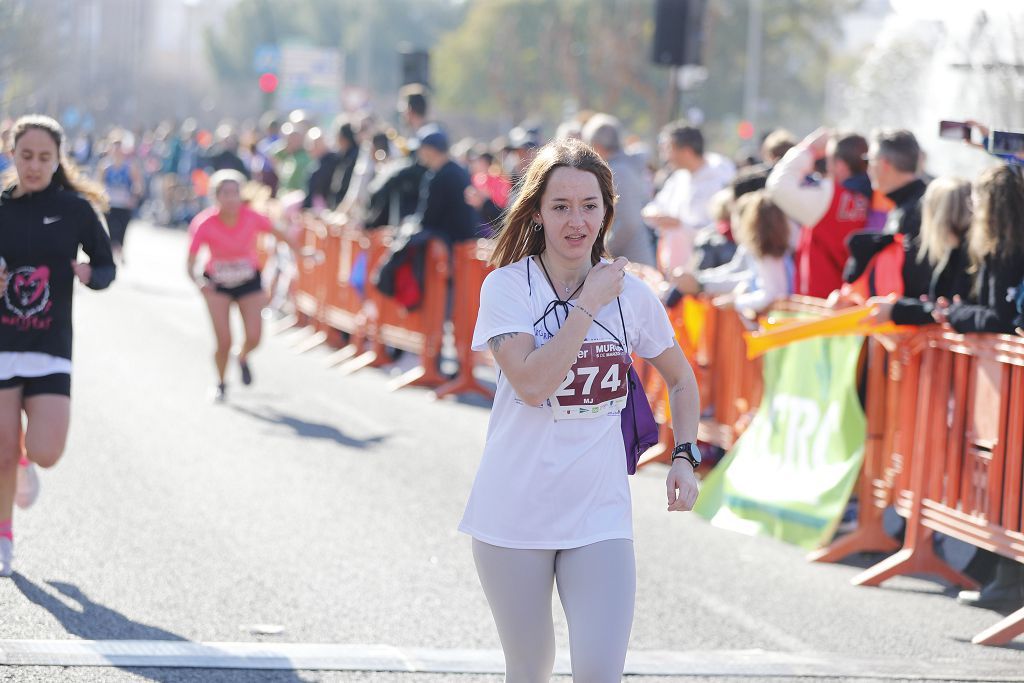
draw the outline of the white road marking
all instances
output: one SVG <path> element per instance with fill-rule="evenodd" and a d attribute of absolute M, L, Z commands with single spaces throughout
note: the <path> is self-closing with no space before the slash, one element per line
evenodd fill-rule
<path fill-rule="evenodd" d="M 492 674 L 504 673 L 504 658 L 499 650 L 405 648 L 376 644 L 336 644 L 223 642 L 199 643 L 183 641 L 0 640 L 0 666 L 56 666 L 218 668 L 265 670 L 317 670 Z M 732 676 L 763 680 L 767 677 L 843 677 L 879 680 L 970 681 L 1021 681 L 1019 661 L 962 662 L 953 660 L 920 660 L 881 658 L 858 658 L 822 653 L 788 653 L 757 650 L 721 651 L 633 651 L 627 656 L 626 675 L 669 676 Z M 569 675 L 568 653 L 560 652 L 554 670 L 559 675 Z"/>

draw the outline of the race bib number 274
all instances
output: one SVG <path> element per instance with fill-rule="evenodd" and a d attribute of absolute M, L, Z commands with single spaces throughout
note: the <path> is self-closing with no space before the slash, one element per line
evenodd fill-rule
<path fill-rule="evenodd" d="M 593 418 L 620 412 L 627 400 L 627 378 L 629 358 L 616 342 L 588 341 L 582 345 L 576 361 L 567 374 L 559 388 L 549 400 L 556 420 Z"/>

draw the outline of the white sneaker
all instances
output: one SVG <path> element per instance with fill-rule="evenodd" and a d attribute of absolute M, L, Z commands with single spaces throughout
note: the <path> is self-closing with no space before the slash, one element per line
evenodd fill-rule
<path fill-rule="evenodd" d="M 17 478 L 17 485 L 15 502 L 18 507 L 24 509 L 31 507 L 38 498 L 40 488 L 40 484 L 37 469 L 35 463 L 30 463 L 26 466 L 18 465 Z"/>
<path fill-rule="evenodd" d="M 0 577 L 8 577 L 12 575 L 13 542 L 9 539 L 5 537 L 0 537 Z"/>

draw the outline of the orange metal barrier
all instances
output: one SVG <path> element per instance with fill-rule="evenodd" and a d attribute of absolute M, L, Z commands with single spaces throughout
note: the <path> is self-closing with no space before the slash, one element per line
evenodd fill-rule
<path fill-rule="evenodd" d="M 742 334 L 748 326 L 735 310 L 714 307 L 704 298 L 686 297 L 668 312 L 678 341 L 694 371 L 701 399 L 702 413 L 698 433 L 701 441 L 728 449 L 743 431 L 760 402 L 763 391 L 762 364 L 760 359 L 748 360 Z M 651 365 L 638 358 L 633 360 L 660 428 L 660 442 L 641 458 L 638 467 L 653 462 L 666 462 L 674 445 L 667 388 L 659 375 Z"/>
<path fill-rule="evenodd" d="M 438 240 L 432 238 L 427 246 L 422 303 L 416 311 L 409 311 L 377 289 L 369 276 L 365 285 L 366 299 L 363 309 L 365 315 L 366 333 L 370 349 L 340 367 L 347 374 L 368 367 L 380 367 L 391 362 L 387 352 L 387 346 L 419 355 L 418 365 L 389 384 L 391 390 L 409 386 L 423 386 L 435 388 L 443 384 L 445 380 L 439 369 L 447 304 L 450 257 L 448 247 Z M 393 238 L 393 231 L 378 228 L 370 236 L 368 272 L 372 274 L 385 256 Z"/>
<path fill-rule="evenodd" d="M 339 365 L 367 350 L 368 346 L 367 317 L 364 309 L 366 302 L 366 285 L 373 267 L 377 265 L 385 252 L 378 239 L 376 250 L 370 235 L 361 230 L 337 225 L 327 225 L 331 238 L 328 262 L 326 269 L 327 298 L 324 310 L 324 320 L 331 330 L 347 334 L 347 343 L 332 354 L 330 365 Z"/>
<path fill-rule="evenodd" d="M 854 584 L 876 586 L 894 576 L 910 573 L 934 573 L 959 586 L 975 587 L 975 582 L 941 562 L 933 552 L 931 538 L 935 531 L 1024 563 L 1024 511 L 1022 507 L 1022 477 L 1024 466 L 1024 338 L 995 335 L 960 335 L 937 328 L 920 331 L 905 346 L 902 398 L 917 398 L 901 405 L 905 428 L 897 443 L 912 453 L 908 489 L 897 496 L 897 502 L 909 511 L 906 538 L 902 550 L 854 578 Z M 1003 644 L 1024 632 L 1024 608 L 973 638 L 976 644 Z"/>
<path fill-rule="evenodd" d="M 478 359 L 485 355 L 472 351 L 472 340 L 479 307 L 480 292 L 484 279 L 493 268 L 487 264 L 493 247 L 485 240 L 462 242 L 453 247 L 452 269 L 453 273 L 453 303 L 452 318 L 454 341 L 458 359 L 458 373 L 454 379 L 435 390 L 436 398 L 465 393 L 476 393 L 493 400 L 493 392 L 478 381 L 474 372 Z"/>
<path fill-rule="evenodd" d="M 296 266 L 297 270 L 294 297 L 295 308 L 301 324 L 313 325 L 319 329 L 323 321 L 323 308 L 326 298 L 325 266 L 328 231 L 323 222 L 309 214 L 304 214 L 300 248 L 296 256 Z"/>

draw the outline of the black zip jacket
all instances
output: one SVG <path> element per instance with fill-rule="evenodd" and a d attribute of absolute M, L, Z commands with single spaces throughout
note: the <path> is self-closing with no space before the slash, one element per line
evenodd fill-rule
<path fill-rule="evenodd" d="M 108 234 L 102 221 L 90 203 L 78 194 L 51 186 L 42 191 L 13 198 L 11 188 L 0 194 L 0 256 L 4 259 L 9 278 L 0 303 L 0 352 L 37 352 L 72 359 L 72 300 L 74 284 L 73 260 L 77 260 L 80 246 L 88 256 L 92 271 L 89 287 L 96 290 L 105 289 L 113 280 L 116 273 Z"/>
<path fill-rule="evenodd" d="M 969 263 L 965 244 L 961 245 L 951 251 L 944 263 L 938 263 L 932 271 L 927 293 L 927 300 L 922 301 L 918 298 L 903 297 L 894 304 L 892 311 L 892 321 L 899 325 L 927 325 L 935 322 L 932 316 L 935 301 L 941 296 L 951 301 L 956 295 L 966 299 L 971 294 L 972 278 L 968 272 Z M 931 265 L 926 261 L 923 265 Z"/>
<path fill-rule="evenodd" d="M 998 259 L 989 255 L 981 265 L 976 275 L 977 296 L 972 296 L 970 303 L 951 304 L 948 313 L 949 324 L 960 333 L 985 332 L 1013 334 L 1016 326 L 1015 317 L 1018 313 L 1017 303 L 1020 293 L 1019 287 L 1024 286 L 1024 260 L 1016 259 Z"/>

